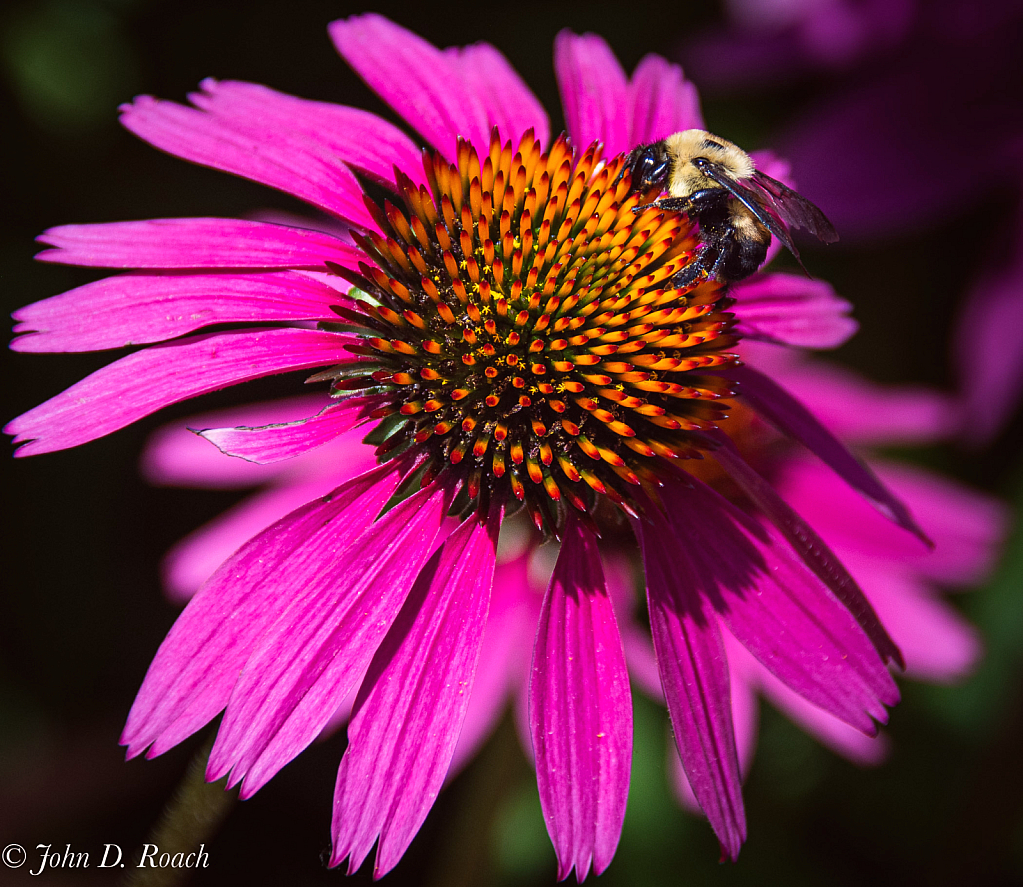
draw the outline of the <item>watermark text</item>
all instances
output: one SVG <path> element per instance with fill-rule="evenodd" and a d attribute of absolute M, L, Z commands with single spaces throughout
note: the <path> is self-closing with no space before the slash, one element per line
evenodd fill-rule
<path fill-rule="evenodd" d="M 133 865 L 138 868 L 181 869 L 207 868 L 210 864 L 210 856 L 203 843 L 193 851 L 173 851 L 161 849 L 158 844 L 148 843 L 144 844 L 137 864 L 127 859 L 124 851 L 119 844 L 104 843 L 101 848 L 89 850 L 77 849 L 67 842 L 63 847 L 40 843 L 30 850 L 20 844 L 7 844 L 0 853 L 0 860 L 7 868 L 16 869 L 26 866 L 27 874 L 37 876 L 48 870 L 94 868 L 99 869 L 122 868 Z"/>

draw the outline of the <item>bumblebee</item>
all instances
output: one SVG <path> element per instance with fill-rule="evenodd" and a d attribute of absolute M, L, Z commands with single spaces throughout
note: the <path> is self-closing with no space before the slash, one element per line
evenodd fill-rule
<path fill-rule="evenodd" d="M 673 134 L 664 140 L 633 149 L 627 156 L 619 178 L 627 172 L 631 174 L 630 194 L 656 188 L 670 195 L 634 210 L 638 212 L 651 205 L 685 214 L 699 223 L 699 234 L 703 247 L 696 259 L 672 279 L 674 287 L 684 288 L 710 276 L 727 283 L 745 279 L 764 263 L 772 234 L 778 239 L 802 265 L 788 226 L 804 229 L 824 243 L 838 241 L 837 232 L 819 208 L 787 186 L 755 169 L 752 159 L 736 145 L 706 131 L 693 129 Z"/>

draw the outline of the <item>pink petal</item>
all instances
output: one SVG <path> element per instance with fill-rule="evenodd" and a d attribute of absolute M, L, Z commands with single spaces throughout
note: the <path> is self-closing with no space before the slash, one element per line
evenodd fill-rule
<path fill-rule="evenodd" d="M 305 482 L 292 482 L 254 494 L 178 541 L 165 555 L 162 564 L 162 577 L 166 592 L 172 600 L 187 602 L 222 563 L 250 539 L 303 504 L 327 495 L 346 478 L 325 475 Z M 373 459 L 358 464 L 359 472 L 373 468 Z M 363 447 L 370 454 L 372 448 Z M 220 461 L 226 461 L 218 454 Z"/>
<path fill-rule="evenodd" d="M 268 628 L 251 654 L 233 690 L 209 762 L 207 777 L 211 782 L 230 772 L 229 786 L 243 780 L 242 797 L 250 796 L 313 740 L 365 670 L 431 552 L 450 499 L 445 489 L 432 486 L 401 502 L 361 533 L 337 539 L 338 533 L 319 534 L 279 567 L 291 589 L 279 616 Z"/>
<path fill-rule="evenodd" d="M 238 81 L 218 81 L 209 77 L 200 84 L 203 92 L 190 94 L 189 99 L 194 105 L 231 123 L 249 125 L 268 131 L 278 129 L 301 136 L 329 151 L 341 161 L 360 170 L 379 182 L 393 187 L 395 166 L 419 184 L 424 181 L 420 148 L 398 128 L 374 114 L 361 109 L 324 102 L 306 100 L 279 92 L 258 84 Z"/>
<path fill-rule="evenodd" d="M 15 332 L 23 334 L 10 344 L 13 350 L 32 352 L 73 352 L 125 347 L 171 339 L 204 326 L 227 323 L 321 320 L 338 320 L 331 306 L 349 304 L 349 300 L 332 288 L 295 272 L 275 272 L 260 274 L 130 274 L 102 279 L 14 311 Z"/>
<path fill-rule="evenodd" d="M 322 268 L 329 261 L 354 270 L 365 257 L 361 251 L 331 235 L 322 232 L 261 222 L 213 218 L 180 218 L 79 225 L 66 225 L 48 229 L 37 240 L 55 248 L 40 252 L 35 258 L 41 261 L 96 267 L 123 268 Z"/>
<path fill-rule="evenodd" d="M 705 126 L 700 109 L 699 94 L 694 84 L 685 79 L 681 68 L 659 56 L 651 54 L 644 57 L 634 71 L 631 84 L 632 100 L 632 120 L 630 137 L 631 147 L 660 140 L 676 132 L 694 128 L 701 129 Z"/>
<path fill-rule="evenodd" d="M 830 284 L 792 274 L 758 274 L 735 286 L 731 294 L 739 301 L 734 309 L 738 322 L 737 328 L 744 336 L 785 345 L 817 349 L 837 348 L 857 331 L 858 323 L 847 315 L 852 305 L 837 296 Z"/>
<path fill-rule="evenodd" d="M 887 564 L 904 563 L 911 571 L 945 585 L 980 583 L 992 569 L 1009 522 L 1006 507 L 998 501 L 930 472 L 900 464 L 872 462 L 872 466 L 885 483 L 910 505 L 936 546 L 930 551 L 912 537 L 892 534 L 886 521 L 821 465 L 804 459 L 787 459 L 775 483 L 784 496 L 846 560 L 849 554 L 872 558 Z"/>
<path fill-rule="evenodd" d="M 910 503 L 936 544 L 934 550 L 925 554 L 918 551 L 915 567 L 921 573 L 943 584 L 974 584 L 983 581 L 995 567 L 1011 523 L 1010 510 L 1003 502 L 950 479 L 904 464 L 873 460 L 878 476 L 901 498 Z"/>
<path fill-rule="evenodd" d="M 133 104 L 121 106 L 121 122 L 128 130 L 158 148 L 186 160 L 241 176 L 291 194 L 350 223 L 366 228 L 376 229 L 376 225 L 364 203 L 363 192 L 355 176 L 335 154 L 330 145 L 269 122 L 262 126 L 257 120 L 230 119 L 148 96 L 138 96 Z"/>
<path fill-rule="evenodd" d="M 343 348 L 351 339 L 338 333 L 292 328 L 201 335 L 171 343 L 155 345 L 127 356 L 99 370 L 59 394 L 8 423 L 3 432 L 14 435 L 14 443 L 28 442 L 15 453 L 20 457 L 72 447 L 109 434 L 168 405 L 244 381 L 293 370 L 307 369 L 353 360 Z"/>
<path fill-rule="evenodd" d="M 664 701 L 660 676 L 649 632 L 634 616 L 636 602 L 630 565 L 623 557 L 604 557 L 605 575 L 608 590 L 617 612 L 623 615 L 619 628 L 630 675 L 640 689 L 654 700 Z"/>
<path fill-rule="evenodd" d="M 669 529 L 657 523 L 634 522 L 640 540 L 646 575 L 649 615 L 654 646 L 678 752 L 693 792 L 721 843 L 723 855 L 735 859 L 747 834 L 730 697 L 730 680 L 725 650 L 717 619 L 710 606 L 692 584 L 695 573 L 685 545 Z"/>
<path fill-rule="evenodd" d="M 452 47 L 445 51 L 446 57 L 460 73 L 467 89 L 473 90 L 478 100 L 485 110 L 488 125 L 498 127 L 503 142 L 510 140 L 516 148 L 522 136 L 528 129 L 533 129 L 535 137 L 544 147 L 549 143 L 550 131 L 548 116 L 542 105 L 502 53 L 488 43 L 477 43 L 462 48 Z"/>
<path fill-rule="evenodd" d="M 449 780 L 473 757 L 493 730 L 512 692 L 518 693 L 526 686 L 527 658 L 534 636 L 539 598 L 526 583 L 526 557 L 519 557 L 513 561 L 497 565 L 494 575 L 491 604 L 472 693 L 447 775 Z"/>
<path fill-rule="evenodd" d="M 888 562 L 868 558 L 848 557 L 848 563 L 874 604 L 880 617 L 905 656 L 907 675 L 933 683 L 956 683 L 969 675 L 980 660 L 983 650 L 981 638 L 977 630 L 967 622 L 957 610 L 943 601 L 908 571 L 894 567 Z"/>
<path fill-rule="evenodd" d="M 324 498 L 307 503 L 249 541 L 221 566 L 183 611 L 156 654 L 131 711 L 121 740 L 131 758 L 150 745 L 149 757 L 162 753 L 207 723 L 227 704 L 231 691 L 254 648 L 277 617 L 305 587 L 301 567 L 321 569 L 320 547 L 341 548 L 358 536 L 389 497 L 397 482 L 393 463 L 357 477 Z"/>
<path fill-rule="evenodd" d="M 916 523 L 905 505 L 882 484 L 868 467 L 859 460 L 798 401 L 771 379 L 749 366 L 738 366 L 714 372 L 741 384 L 741 396 L 754 409 L 786 435 L 802 443 L 838 474 L 851 486 L 866 497 L 882 514 L 927 542 L 927 537 Z"/>
<path fill-rule="evenodd" d="M 879 613 L 906 656 L 907 676 L 932 683 L 959 683 L 973 673 L 984 652 L 982 639 L 979 632 L 963 619 L 954 608 L 908 584 L 894 593 L 897 577 L 885 576 L 889 594 L 875 594 Z M 871 590 L 880 592 L 880 587 L 871 583 Z"/>
<path fill-rule="evenodd" d="M 771 150 L 767 149 L 762 149 L 749 152 L 756 169 L 782 182 L 790 187 L 795 189 L 796 185 L 791 175 L 791 163 Z"/>
<path fill-rule="evenodd" d="M 186 601 L 227 557 L 254 535 L 304 503 L 329 493 L 334 487 L 376 466 L 374 448 L 361 442 L 366 428 L 349 432 L 317 451 L 318 459 L 300 456 L 289 462 L 293 469 L 290 475 L 277 480 L 278 486 L 249 497 L 180 540 L 165 554 L 162 564 L 162 574 L 165 590 L 172 599 Z M 189 435 L 215 454 L 218 461 L 255 465 L 241 460 L 228 460 L 195 435 Z"/>
<path fill-rule="evenodd" d="M 367 420 L 372 409 L 380 403 L 378 398 L 351 397 L 340 402 L 328 405 L 314 416 L 289 423 L 252 427 L 217 428 L 199 432 L 200 436 L 211 442 L 224 454 L 263 464 L 289 459 L 329 442 Z"/>
<path fill-rule="evenodd" d="M 468 87 L 458 64 L 444 53 L 420 37 L 379 15 L 369 13 L 330 23 L 330 35 L 343 58 L 370 87 L 430 143 L 448 157 L 454 156 L 456 136 L 460 136 L 478 147 L 489 145 L 490 133 L 486 110 L 474 90 Z"/>
<path fill-rule="evenodd" d="M 237 489 L 257 486 L 288 472 L 296 463 L 290 462 L 283 466 L 276 464 L 262 466 L 239 459 L 224 459 L 219 451 L 189 429 L 230 426 L 293 422 L 316 413 L 331 403 L 330 397 L 324 392 L 278 400 L 248 404 L 240 407 L 197 414 L 166 425 L 158 429 L 148 438 L 140 460 L 140 469 L 146 480 L 153 485 L 222 489 Z"/>
<path fill-rule="evenodd" d="M 527 661 L 522 671 L 523 678 L 521 686 L 522 690 L 514 695 L 512 701 L 512 714 L 521 749 L 527 760 L 531 765 L 535 765 L 535 757 L 532 745 L 532 729 L 530 721 L 529 708 L 528 683 L 529 672 L 531 663 Z"/>
<path fill-rule="evenodd" d="M 976 446 L 990 442 L 1018 407 L 1023 393 L 1023 339 L 1018 321 L 1023 314 L 1023 214 L 1015 219 L 1015 242 L 1010 245 L 1008 257 L 999 256 L 971 289 L 956 325 L 955 357 L 958 370 L 960 394 L 967 414 L 963 430 L 966 440 Z"/>
<path fill-rule="evenodd" d="M 627 802 L 632 750 L 632 704 L 624 652 L 611 600 L 606 589 L 595 538 L 580 521 L 568 519 L 558 560 L 543 602 L 535 646 L 530 685 L 530 718 L 541 806 L 559 862 L 558 880 L 565 880 L 574 867 L 577 883 L 585 879 L 592 865 L 598 876 L 609 865 L 619 841 Z"/>
<path fill-rule="evenodd" d="M 714 456 L 751 502 L 782 534 L 803 561 L 827 586 L 839 601 L 845 606 L 867 634 L 884 662 L 895 662 L 900 668 L 904 668 L 904 661 L 899 650 L 885 631 L 870 603 L 848 572 L 813 529 L 780 498 L 775 490 L 743 460 L 730 440 L 722 435 L 718 438 L 721 444 Z"/>
<path fill-rule="evenodd" d="M 470 697 L 487 616 L 494 570 L 498 521 L 488 527 L 473 515 L 455 530 L 422 571 L 404 605 L 376 653 L 357 697 L 348 731 L 349 743 L 339 770 L 335 792 L 330 866 L 349 858 L 349 875 L 358 869 L 379 835 L 374 877 L 379 879 L 396 865 L 424 821 L 445 779 Z"/>
<path fill-rule="evenodd" d="M 877 385 L 849 370 L 819 361 L 801 361 L 794 366 L 773 368 L 770 374 L 781 382 L 827 428 L 840 439 L 848 443 L 886 445 L 930 443 L 948 436 L 958 427 L 961 419 L 952 396 L 919 386 Z"/>
<path fill-rule="evenodd" d="M 874 720 L 887 722 L 887 713 L 882 703 L 893 704 L 898 700 L 897 688 L 871 642 L 851 614 L 775 533 L 757 524 L 711 488 L 692 477 L 688 486 L 676 481 L 667 482 L 662 499 L 676 536 L 685 542 L 691 572 L 688 583 L 692 592 L 709 601 L 731 633 L 771 672 L 805 698 L 866 733 L 876 734 Z"/>
<path fill-rule="evenodd" d="M 760 668 L 756 679 L 766 697 L 782 712 L 825 745 L 860 766 L 871 766 L 880 763 L 889 751 L 890 745 L 887 737 L 881 734 L 871 737 L 859 731 L 813 705 L 769 673 L 766 669 Z"/>
<path fill-rule="evenodd" d="M 745 774 L 749 772 L 755 754 L 759 722 L 759 707 L 755 690 L 756 685 L 750 676 L 750 669 L 759 666 L 742 645 L 725 633 L 724 639 L 729 665 L 731 681 L 732 711 L 741 771 Z"/>
<path fill-rule="evenodd" d="M 604 157 L 610 157 L 634 147 L 630 138 L 632 130 L 632 102 L 626 75 L 607 43 L 595 34 L 576 35 L 568 31 L 560 31 L 555 40 L 555 67 L 568 133 L 575 145 L 583 149 L 595 140 L 604 143 Z"/>
<path fill-rule="evenodd" d="M 744 648 L 728 635 L 723 635 L 729 664 L 732 711 L 740 768 L 744 777 L 748 774 L 755 753 L 759 716 L 755 685 L 748 675 L 749 666 L 742 667 L 746 659 L 758 670 L 763 670 Z M 677 754 L 669 753 L 668 765 L 672 786 L 680 803 L 690 811 L 701 811 Z"/>

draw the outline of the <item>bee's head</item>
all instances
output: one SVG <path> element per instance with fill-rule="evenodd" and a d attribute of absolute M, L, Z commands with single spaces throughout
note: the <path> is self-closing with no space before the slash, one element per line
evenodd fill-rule
<path fill-rule="evenodd" d="M 671 170 L 671 159 L 664 140 L 636 148 L 627 155 L 619 179 L 627 170 L 631 175 L 630 194 L 656 187 L 663 190 L 669 178 Z"/>

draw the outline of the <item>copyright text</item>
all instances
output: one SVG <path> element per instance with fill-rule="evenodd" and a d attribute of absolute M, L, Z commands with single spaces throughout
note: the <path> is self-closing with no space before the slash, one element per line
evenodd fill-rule
<path fill-rule="evenodd" d="M 50 844 L 37 844 L 34 848 L 34 855 L 21 844 L 7 844 L 0 853 L 0 860 L 7 868 L 16 869 L 29 864 L 28 875 L 37 876 L 50 869 L 109 868 L 126 868 L 124 851 L 118 844 L 104 843 L 101 850 L 86 851 L 73 848 L 69 843 L 60 848 Z M 138 868 L 181 869 L 209 868 L 210 858 L 204 843 L 191 852 L 170 852 L 162 850 L 157 844 L 147 843 L 142 846 L 141 856 L 134 865 Z"/>

